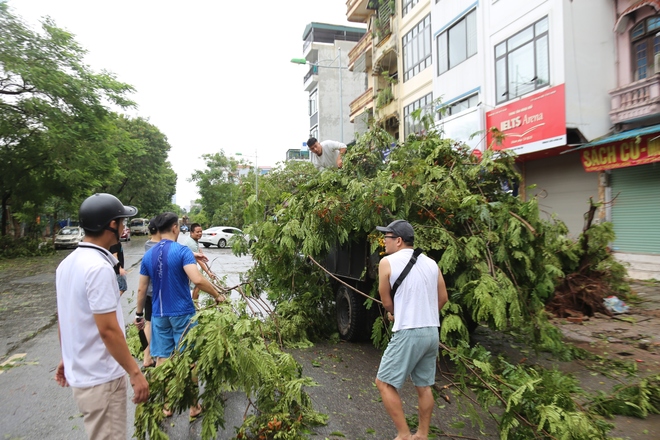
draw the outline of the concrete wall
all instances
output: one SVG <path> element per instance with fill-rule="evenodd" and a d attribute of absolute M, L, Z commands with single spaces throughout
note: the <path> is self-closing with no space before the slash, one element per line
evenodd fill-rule
<path fill-rule="evenodd" d="M 613 31 L 615 21 L 613 1 L 594 0 L 590 1 L 577 1 L 563 0 L 565 85 L 566 95 L 566 107 L 567 128 L 578 128 L 588 141 L 609 134 L 611 125 L 610 117 L 611 99 L 608 92 L 616 87 L 615 59 L 615 35 Z"/>
<path fill-rule="evenodd" d="M 324 140 L 328 139 L 342 141 L 341 121 L 343 120 L 343 143 L 349 143 L 355 139 L 355 129 L 350 120 L 350 102 L 366 91 L 366 73 L 351 72 L 346 69 L 348 65 L 348 54 L 356 43 L 345 41 L 336 41 L 334 45 L 327 45 L 315 43 L 314 47 L 318 50 L 319 67 L 318 76 L 319 139 Z M 341 70 L 338 57 L 341 51 Z M 341 94 L 341 107 L 340 104 L 340 92 Z M 321 66 L 329 66 L 325 68 Z"/>
<path fill-rule="evenodd" d="M 432 51 L 432 64 L 407 81 L 403 81 L 404 74 L 402 38 L 431 12 L 431 4 L 435 4 L 435 0 L 421 0 L 412 10 L 399 20 L 398 41 L 397 43 L 399 48 L 398 65 L 399 78 L 398 89 L 398 109 L 400 120 L 400 140 L 404 140 L 405 136 L 403 108 L 415 101 L 433 92 L 433 79 L 435 67 L 435 53 Z M 398 16 L 400 16 L 400 2 L 397 2 Z"/>

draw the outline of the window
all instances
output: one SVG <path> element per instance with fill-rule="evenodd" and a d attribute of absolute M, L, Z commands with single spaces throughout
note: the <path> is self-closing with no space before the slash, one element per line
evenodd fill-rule
<path fill-rule="evenodd" d="M 549 21 L 547 16 L 509 38 L 495 47 L 496 100 L 498 104 L 525 94 L 549 84 Z"/>
<path fill-rule="evenodd" d="M 470 108 L 478 106 L 478 94 L 474 94 L 470 96 L 443 106 L 439 110 L 439 119 L 443 119 L 453 115 L 455 115 Z"/>
<path fill-rule="evenodd" d="M 431 40 L 432 42 L 431 31 L 431 18 L 429 14 L 422 20 L 410 31 L 402 38 L 404 70 L 404 82 L 408 80 L 416 75 L 427 67 L 431 65 L 432 57 Z"/>
<path fill-rule="evenodd" d="M 421 123 L 421 119 L 424 115 L 432 113 L 433 110 L 432 105 L 433 98 L 431 93 L 412 103 L 404 107 L 403 111 L 404 113 L 404 133 L 406 137 L 412 133 L 417 133 L 421 132 L 423 128 L 423 124 Z M 417 109 L 422 109 L 421 111 L 420 118 L 417 120 L 413 118 L 413 114 Z"/>
<path fill-rule="evenodd" d="M 403 17 L 413 9 L 413 7 L 421 0 L 402 0 L 402 17 Z"/>
<path fill-rule="evenodd" d="M 652 74 L 660 72 L 660 36 L 657 36 L 660 30 L 660 16 L 654 16 L 645 19 L 634 26 L 631 32 L 632 52 L 632 67 L 634 80 L 638 80 L 646 78 Z"/>
<path fill-rule="evenodd" d="M 476 10 L 473 10 L 446 30 L 438 35 L 436 40 L 437 44 L 438 58 L 438 75 L 454 67 L 477 53 L 477 39 Z"/>
<path fill-rule="evenodd" d="M 309 116 L 311 116 L 317 113 L 318 109 L 317 108 L 317 90 L 314 90 L 309 96 L 309 107 L 308 112 L 309 110 Z"/>

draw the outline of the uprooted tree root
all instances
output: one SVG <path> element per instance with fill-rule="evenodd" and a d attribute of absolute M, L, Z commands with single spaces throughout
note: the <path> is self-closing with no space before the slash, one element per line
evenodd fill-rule
<path fill-rule="evenodd" d="M 604 298 L 613 294 L 611 288 L 607 282 L 603 281 L 602 277 L 598 277 L 579 273 L 573 273 L 565 277 L 563 281 L 556 289 L 553 299 L 546 304 L 546 310 L 559 318 L 564 318 L 583 315 L 592 317 L 597 312 L 610 316 L 613 314 L 604 306 Z"/>

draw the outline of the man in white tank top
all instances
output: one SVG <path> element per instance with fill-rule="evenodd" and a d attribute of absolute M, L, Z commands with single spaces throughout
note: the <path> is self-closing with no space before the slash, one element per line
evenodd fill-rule
<path fill-rule="evenodd" d="M 379 266 L 379 294 L 384 307 L 394 318 L 393 335 L 382 358 L 377 375 L 376 383 L 387 411 L 394 423 L 398 434 L 395 440 L 427 440 L 434 401 L 431 387 L 435 383 L 436 359 L 438 353 L 439 331 L 439 312 L 448 300 L 445 283 L 436 263 L 425 255 L 419 255 L 416 262 L 399 286 L 393 298 L 392 288 L 412 257 L 414 250 L 414 231 L 410 223 L 403 220 L 397 220 L 384 227 L 376 227 L 379 231 L 384 232 L 386 257 L 381 260 Z M 401 400 L 398 392 L 409 375 L 418 392 L 419 425 L 416 433 L 412 435 L 406 421 Z"/>

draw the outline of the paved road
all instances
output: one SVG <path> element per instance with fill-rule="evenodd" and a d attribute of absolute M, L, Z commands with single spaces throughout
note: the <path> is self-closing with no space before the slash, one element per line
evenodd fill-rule
<path fill-rule="evenodd" d="M 70 389 L 59 388 L 53 380 L 54 369 L 60 358 L 54 307 L 54 272 L 26 272 L 25 276 L 19 279 L 9 277 L 1 292 L 4 297 L 19 292 L 24 298 L 26 312 L 16 311 L 10 313 L 0 308 L 0 324 L 12 319 L 11 326 L 4 325 L 0 340 L 0 365 L 8 356 L 25 354 L 20 363 L 14 368 L 0 368 L 0 437 L 6 439 L 85 439 L 82 420 L 73 400 Z M 336 344 L 320 344 L 308 349 L 291 351 L 303 368 L 303 374 L 315 380 L 320 386 L 308 389 L 316 409 L 330 416 L 327 426 L 316 428 L 314 439 L 387 439 L 396 437 L 391 422 L 384 410 L 373 382 L 381 354 L 369 344 L 340 343 Z M 487 420 L 483 429 L 471 426 L 462 408 L 453 400 L 451 404 L 440 404 L 435 408 L 432 425 L 457 436 L 449 438 L 495 439 L 498 435 L 493 423 Z M 251 257 L 236 257 L 227 249 L 208 248 L 204 250 L 211 260 L 212 269 L 219 275 L 227 275 L 227 283 L 232 286 L 240 281 L 240 275 L 252 265 Z M 143 254 L 144 237 L 135 237 L 125 248 L 129 289 L 121 300 L 127 323 L 134 311 L 139 262 Z M 660 426 L 660 416 L 653 416 L 644 421 L 619 417 L 614 421 L 618 428 L 611 434 L 638 440 L 655 438 Z M 217 439 L 232 438 L 234 427 L 240 425 L 246 402 L 240 392 L 226 396 L 227 429 L 218 434 Z M 190 424 L 186 413 L 169 420 L 166 428 L 171 439 L 200 439 L 201 422 Z M 575 363 L 560 365 L 561 370 L 577 375 L 585 386 L 589 380 L 604 383 L 602 377 L 595 377 Z M 406 414 L 415 414 L 416 392 L 408 382 L 402 391 Z M 496 352 L 508 343 L 484 329 L 480 338 Z M 129 437 L 132 430 L 134 405 L 129 400 Z M 0 282 L 7 280 L 6 274 L 0 274 Z M 26 293 L 26 286 L 32 287 L 32 294 Z M 642 365 L 651 365 L 651 358 Z"/>
<path fill-rule="evenodd" d="M 73 400 L 70 389 L 59 388 L 51 377 L 60 358 L 54 305 L 54 273 L 42 273 L 12 281 L 18 283 L 33 283 L 36 290 L 48 300 L 37 301 L 45 309 L 36 320 L 27 317 L 13 328 L 9 335 L 0 335 L 1 348 L 0 362 L 5 361 L 8 356 L 26 354 L 18 366 L 0 371 L 0 435 L 6 439 L 85 439 L 82 420 Z M 330 416 L 328 425 L 317 429 L 314 438 L 383 439 L 396 437 L 391 422 L 385 412 L 373 382 L 381 354 L 368 343 L 358 344 L 341 343 L 337 344 L 320 344 L 309 349 L 292 351 L 303 367 L 303 373 L 318 382 L 319 386 L 309 389 L 315 408 Z M 139 266 L 146 237 L 134 237 L 132 241 L 124 245 L 129 288 L 122 298 L 122 305 L 127 323 L 133 315 Z M 234 285 L 239 283 L 241 274 L 253 264 L 250 256 L 236 257 L 227 249 L 208 248 L 203 250 L 210 258 L 212 270 L 220 275 L 227 275 L 227 284 Z M 227 429 L 217 434 L 219 439 L 231 438 L 234 432 L 233 426 L 240 426 L 246 403 L 245 398 L 239 393 L 227 395 Z M 186 413 L 168 420 L 167 432 L 174 439 L 200 439 L 201 422 L 189 423 Z M 465 421 L 454 404 L 435 410 L 433 425 L 446 428 L 449 423 Z M 415 413 L 416 392 L 409 383 L 403 391 L 406 413 Z M 462 434 L 475 438 L 489 438 L 479 433 L 478 429 L 465 428 L 460 430 Z M 129 401 L 129 434 L 132 430 L 134 404 Z M 17 334 L 31 336 L 18 339 Z"/>
<path fill-rule="evenodd" d="M 8 333 L 1 336 L 0 362 L 6 361 L 9 357 L 24 355 L 16 367 L 0 369 L 0 435 L 5 439 L 86 439 L 81 417 L 72 398 L 70 389 L 59 388 L 53 380 L 54 370 L 60 359 L 59 346 L 55 316 L 54 287 L 54 273 L 38 274 L 15 281 L 19 285 L 29 284 L 34 286 L 35 296 L 43 294 L 46 298 L 41 302 L 46 310 L 37 317 L 32 314 L 26 317 Z M 132 241 L 124 244 L 129 289 L 121 299 L 126 322 L 130 322 L 134 312 L 139 265 L 144 249 L 145 237 L 134 237 Z M 228 283 L 238 283 L 242 272 L 252 265 L 251 257 L 235 257 L 230 250 L 206 249 L 215 272 L 227 276 Z M 190 425 L 186 414 L 172 419 L 170 429 L 171 438 L 199 438 L 200 422 Z M 239 424 L 243 413 L 240 395 L 229 396 L 228 414 L 229 428 L 235 424 Z M 129 401 L 129 424 L 132 425 L 134 405 Z M 229 438 L 234 429 L 219 434 L 218 438 Z M 71 251 L 57 251 L 64 254 Z"/>

